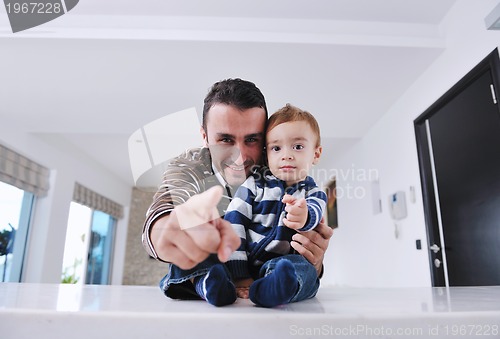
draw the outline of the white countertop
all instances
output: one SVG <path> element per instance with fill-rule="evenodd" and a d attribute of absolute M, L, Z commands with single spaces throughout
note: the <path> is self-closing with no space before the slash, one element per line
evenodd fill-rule
<path fill-rule="evenodd" d="M 485 338 L 500 338 L 500 287 L 410 288 L 375 289 L 371 288 L 329 288 L 321 287 L 316 298 L 271 309 L 257 308 L 250 301 L 239 299 L 234 305 L 218 308 L 201 301 L 175 301 L 164 297 L 158 287 L 127 286 L 65 285 L 0 283 L 0 338 L 5 339 L 35 338 L 40 339 L 139 338 L 286 338 L 290 337 L 309 338 L 313 337 L 434 338 L 468 338 L 478 336 Z"/>

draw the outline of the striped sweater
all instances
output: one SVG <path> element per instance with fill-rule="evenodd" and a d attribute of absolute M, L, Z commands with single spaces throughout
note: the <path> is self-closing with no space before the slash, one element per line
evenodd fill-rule
<path fill-rule="evenodd" d="M 283 223 L 286 213 L 284 209 L 286 205 L 280 201 L 286 193 L 296 198 L 304 197 L 307 203 L 308 213 L 308 218 L 305 225 L 298 231 L 308 231 L 314 229 L 319 223 L 325 211 L 327 197 L 325 193 L 317 187 L 313 179 L 309 176 L 304 180 L 290 187 L 286 187 L 285 182 L 278 179 L 266 168 L 255 173 L 247 179 L 237 191 L 227 210 L 224 218 L 230 222 L 241 239 L 241 245 L 232 255 L 226 264 L 231 272 L 233 279 L 240 279 L 249 278 L 265 262 L 273 258 L 292 253 L 290 242 L 295 230 L 286 227 Z"/>

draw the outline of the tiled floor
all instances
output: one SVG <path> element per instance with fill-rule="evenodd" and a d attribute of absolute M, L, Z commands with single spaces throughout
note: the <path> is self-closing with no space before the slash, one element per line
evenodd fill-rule
<path fill-rule="evenodd" d="M 163 296 L 158 288 L 133 286 L 91 286 L 0 283 L 0 339 L 45 338 L 49 339 L 62 338 L 138 338 L 289 338 L 333 337 L 358 338 L 364 337 L 385 338 L 452 338 L 468 338 L 478 336 L 485 338 L 500 338 L 500 287 L 412 288 L 389 289 L 355 288 L 320 288 L 317 298 L 272 309 L 255 308 L 248 300 L 238 300 L 234 305 L 218 308 L 201 301 L 174 301 Z"/>

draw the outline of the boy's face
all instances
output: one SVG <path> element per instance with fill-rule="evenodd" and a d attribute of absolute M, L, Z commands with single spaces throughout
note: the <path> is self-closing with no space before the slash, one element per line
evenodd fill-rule
<path fill-rule="evenodd" d="M 320 157 L 322 150 L 322 146 L 316 146 L 317 139 L 310 126 L 306 121 L 294 121 L 280 124 L 268 131 L 266 136 L 267 144 L 267 154 L 268 164 L 271 171 L 276 177 L 284 181 L 289 186 L 305 179 L 312 165 L 317 163 Z"/>
<path fill-rule="evenodd" d="M 202 136 L 210 150 L 212 161 L 218 171 L 230 186 L 239 186 L 244 182 L 251 172 L 252 166 L 260 164 L 264 142 L 264 133 L 266 118 L 266 111 L 262 108 L 252 108 L 241 111 L 233 106 L 224 104 L 215 104 L 210 109 L 208 115 L 206 130 L 201 129 Z"/>

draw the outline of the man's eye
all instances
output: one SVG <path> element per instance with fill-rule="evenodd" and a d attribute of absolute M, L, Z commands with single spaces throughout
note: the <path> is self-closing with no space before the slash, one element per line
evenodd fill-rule
<path fill-rule="evenodd" d="M 220 141 L 223 143 L 230 143 L 233 141 L 229 138 L 222 138 Z"/>
<path fill-rule="evenodd" d="M 258 139 L 256 138 L 247 138 L 246 141 L 246 143 L 254 143 L 258 141 Z"/>

